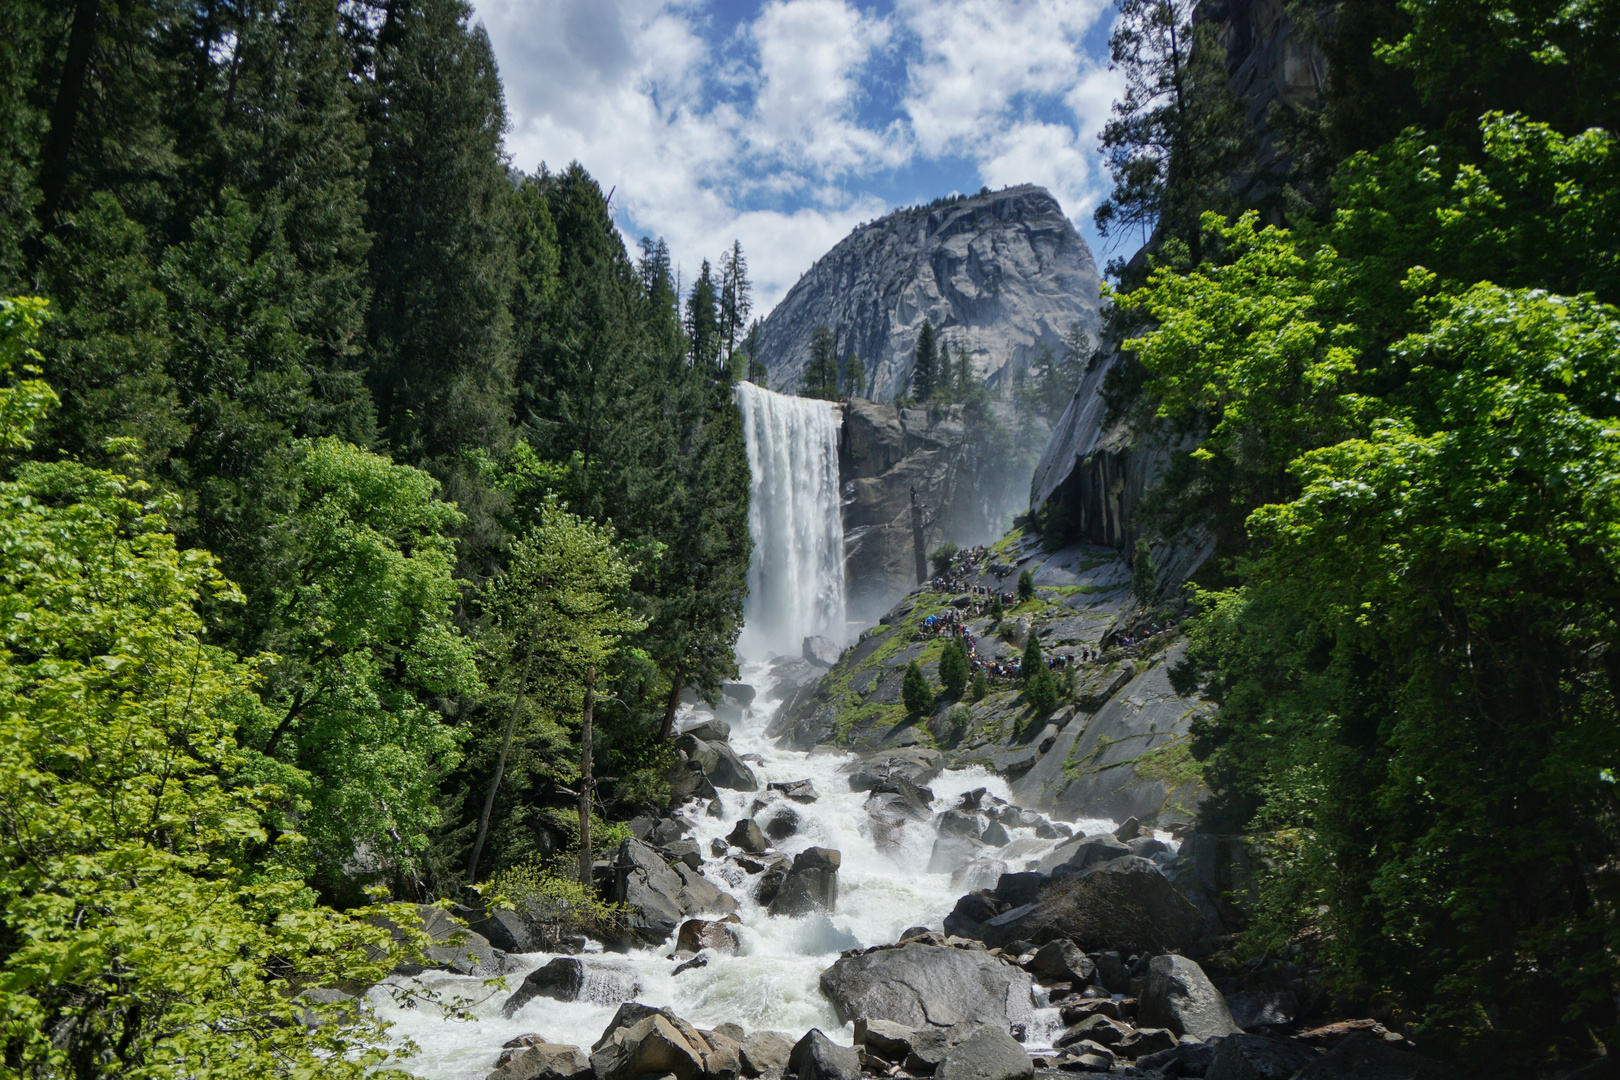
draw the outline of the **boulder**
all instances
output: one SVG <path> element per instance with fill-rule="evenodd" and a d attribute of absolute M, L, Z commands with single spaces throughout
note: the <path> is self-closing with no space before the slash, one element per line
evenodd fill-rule
<path fill-rule="evenodd" d="M 837 664 L 842 650 L 836 643 L 825 637 L 819 636 L 808 636 L 803 639 L 802 648 L 802 658 L 813 665 L 823 668 L 832 668 Z"/>
<path fill-rule="evenodd" d="M 694 914 L 705 912 L 727 915 L 733 913 L 737 907 L 735 899 L 704 878 L 700 871 L 694 869 L 683 863 L 677 863 L 673 868 L 683 885 L 677 896 L 684 914 Z"/>
<path fill-rule="evenodd" d="M 756 1031 L 746 1035 L 741 1041 L 741 1051 L 740 1058 L 745 1076 L 756 1077 L 772 1069 L 786 1071 L 794 1043 L 785 1033 L 774 1031 Z"/>
<path fill-rule="evenodd" d="M 1291 1080 L 1317 1062 L 1318 1052 L 1296 1042 L 1264 1036 L 1238 1033 L 1221 1040 L 1215 1050 L 1205 1080 Z"/>
<path fill-rule="evenodd" d="M 711 1032 L 705 1033 L 712 1043 L 717 1036 L 736 1044 L 739 1050 L 746 1033 L 744 1028 L 739 1024 L 728 1022 L 716 1026 Z"/>
<path fill-rule="evenodd" d="M 1264 1026 L 1285 1025 L 1293 1022 L 1298 1012 L 1298 998 L 1292 990 L 1275 990 L 1271 991 L 1251 990 L 1237 992 L 1227 997 L 1227 1003 L 1235 1024 L 1245 1030 Z"/>
<path fill-rule="evenodd" d="M 865 761 L 852 771 L 849 782 L 850 790 L 856 792 L 898 790 L 897 780 L 904 780 L 926 792 L 925 786 L 941 773 L 943 768 L 941 755 L 938 751 L 921 748 L 908 748 L 883 758 Z M 927 792 L 927 800 L 932 802 L 932 792 Z"/>
<path fill-rule="evenodd" d="M 756 902 L 763 906 L 769 906 L 780 892 L 791 870 L 792 861 L 782 855 L 763 867 L 754 892 Z"/>
<path fill-rule="evenodd" d="M 870 1020 L 860 1019 L 855 1022 L 855 1041 L 857 1045 L 864 1045 L 868 1052 L 893 1063 L 902 1063 L 911 1050 L 912 1042 L 916 1034 L 912 1029 L 889 1021 L 878 1019 Z"/>
<path fill-rule="evenodd" d="M 952 835 L 942 834 L 935 840 L 927 869 L 928 873 L 952 873 L 966 866 L 976 858 L 991 855 L 995 850 L 971 835 Z"/>
<path fill-rule="evenodd" d="M 421 959 L 403 961 L 395 969 L 398 974 L 409 976 L 418 975 L 429 968 L 478 977 L 494 977 L 511 969 L 505 953 L 494 947 L 488 939 L 463 927 L 457 919 L 444 909 L 430 905 L 418 905 L 417 910 L 420 921 L 419 929 L 432 940 L 423 949 Z M 394 924 L 382 923 L 389 926 L 391 936 L 397 941 L 403 941 L 405 936 Z"/>
<path fill-rule="evenodd" d="M 944 919 L 944 930 L 947 935 L 968 938 L 979 938 L 983 923 L 996 916 L 999 910 L 995 898 L 986 892 L 980 891 L 970 893 L 960 898 L 952 911 Z"/>
<path fill-rule="evenodd" d="M 1138 837 L 1141 833 L 1140 823 L 1135 816 L 1127 818 L 1115 831 L 1114 835 L 1120 842 L 1128 842 Z"/>
<path fill-rule="evenodd" d="M 780 792 L 783 796 L 793 801 L 803 803 L 814 803 L 818 796 L 812 782 L 808 779 L 794 781 L 772 782 L 767 785 L 768 790 Z"/>
<path fill-rule="evenodd" d="M 935 1069 L 936 1080 L 1033 1080 L 1033 1064 L 1023 1048 L 1004 1028 L 988 1024 L 947 1050 L 944 1061 Z"/>
<path fill-rule="evenodd" d="M 790 806 L 780 805 L 774 809 L 765 822 L 763 830 L 767 837 L 776 842 L 784 841 L 797 833 L 800 822 L 799 815 Z"/>
<path fill-rule="evenodd" d="M 965 1024 L 960 1028 L 928 1028 L 915 1032 L 911 1038 L 910 1047 L 902 1064 L 905 1071 L 914 1074 L 932 1074 L 944 1060 L 954 1042 L 959 1031 L 965 1035 L 972 1024 Z"/>
<path fill-rule="evenodd" d="M 531 921 L 526 914 L 514 908 L 490 910 L 480 918 L 468 918 L 469 930 L 485 938 L 493 948 L 509 953 L 526 953 L 540 951 L 541 944 Z"/>
<path fill-rule="evenodd" d="M 697 870 L 702 866 L 701 848 L 695 840 L 683 838 L 658 847 L 660 854 L 669 862 L 682 862 L 691 869 Z"/>
<path fill-rule="evenodd" d="M 537 1041 L 526 1043 L 503 1054 L 496 1070 L 488 1075 L 487 1080 L 581 1080 L 592 1073 L 590 1061 L 578 1047 Z"/>
<path fill-rule="evenodd" d="M 1129 847 L 1112 836 L 1113 835 L 1089 836 L 1063 844 L 1041 860 L 1040 870 L 1051 874 L 1059 865 L 1068 865 L 1080 870 L 1116 859 L 1130 856 L 1134 854 Z"/>
<path fill-rule="evenodd" d="M 977 815 L 958 809 L 954 809 L 943 812 L 935 825 L 941 836 L 952 835 L 970 836 L 978 839 L 981 835 L 983 826 Z"/>
<path fill-rule="evenodd" d="M 681 925 L 677 937 L 676 950 L 695 953 L 707 948 L 723 955 L 733 955 L 737 949 L 738 939 L 733 924 L 737 921 L 734 915 L 729 922 L 697 919 L 688 920 Z"/>
<path fill-rule="evenodd" d="M 583 1001 L 604 1005 L 615 1005 L 634 998 L 642 989 L 634 970 L 626 965 L 596 960 L 583 960 L 572 957 L 558 957 L 528 974 L 502 1006 L 503 1015 L 510 1020 L 527 1003 L 538 996 L 564 1002 Z"/>
<path fill-rule="evenodd" d="M 1044 942 L 1056 936 L 1058 932 L 1052 928 L 1046 912 L 1040 904 L 1028 904 L 1011 908 L 986 921 L 981 928 L 979 938 L 992 948 L 1009 948 L 1014 942 L 1025 941 L 1037 943 Z"/>
<path fill-rule="evenodd" d="M 1027 968 L 1031 973 L 1047 982 L 1072 982 L 1078 986 L 1089 982 L 1095 970 L 1095 964 L 1071 940 L 1059 939 L 1047 943 L 1038 950 Z"/>
<path fill-rule="evenodd" d="M 1176 1035 L 1164 1028 L 1144 1028 L 1133 1031 L 1115 1045 L 1114 1049 L 1123 1056 L 1136 1059 L 1167 1050 L 1179 1044 Z"/>
<path fill-rule="evenodd" d="M 835 849 L 811 847 L 795 856 L 791 868 L 769 906 L 771 916 L 798 916 L 818 911 L 830 914 L 835 911 L 838 892 L 838 870 L 841 863 L 841 854 Z"/>
<path fill-rule="evenodd" d="M 1006 873 L 998 880 L 993 890 L 993 894 L 998 901 L 1014 906 L 1032 903 L 1036 900 L 1040 890 L 1049 880 L 1045 875 L 1032 871 Z"/>
<path fill-rule="evenodd" d="M 1155 855 L 1170 852 L 1168 845 L 1154 837 L 1148 836 L 1133 839 L 1127 843 L 1132 853 L 1138 857 L 1151 858 Z"/>
<path fill-rule="evenodd" d="M 1067 1047 L 1086 1040 L 1092 1041 L 1106 1047 L 1112 1047 L 1121 1042 L 1132 1033 L 1132 1029 L 1116 1020 L 1102 1014 L 1094 1013 L 1066 1029 L 1054 1042 L 1055 1047 Z"/>
<path fill-rule="evenodd" d="M 677 965 L 671 973 L 672 978 L 691 970 L 705 968 L 709 962 L 709 956 L 701 953 Z"/>
<path fill-rule="evenodd" d="M 614 853 L 608 899 L 627 906 L 619 945 L 626 948 L 636 943 L 650 946 L 662 944 L 674 933 L 686 916 L 706 908 L 726 913 L 735 908 L 735 901 L 704 880 L 698 872 L 679 862 L 673 870 L 653 847 L 632 838 L 624 841 Z"/>
<path fill-rule="evenodd" d="M 993 887 L 998 880 L 1006 874 L 1009 865 L 1001 859 L 981 856 L 952 872 L 951 884 L 954 889 L 979 890 Z"/>
<path fill-rule="evenodd" d="M 787 1070 L 797 1075 L 798 1080 L 860 1080 L 861 1071 L 859 1057 L 853 1049 L 835 1044 L 818 1029 L 813 1028 L 792 1048 Z"/>
<path fill-rule="evenodd" d="M 685 754 L 689 762 L 694 764 L 714 787 L 749 792 L 760 789 L 757 778 L 751 769 L 725 741 L 706 741 L 697 737 L 692 731 L 679 736 L 675 742 L 676 749 Z"/>
<path fill-rule="evenodd" d="M 1384 1039 L 1362 1031 L 1344 1039 L 1325 1056 L 1319 1058 L 1300 1075 L 1300 1080 L 1455 1080 L 1456 1072 L 1440 1062 L 1400 1049 Z M 1600 1076 L 1613 1076 L 1613 1068 L 1605 1064 L 1580 1070 L 1580 1075 L 1595 1080 Z"/>
<path fill-rule="evenodd" d="M 747 683 L 733 682 L 722 685 L 721 692 L 724 697 L 745 708 L 752 704 L 757 692 L 755 687 Z"/>
<path fill-rule="evenodd" d="M 842 957 L 820 976 L 820 985 L 844 1023 L 859 1018 L 890 1021 L 910 1028 L 947 1027 L 966 1022 L 994 1024 L 1004 1028 L 1031 1020 L 1033 1005 L 1030 977 L 1025 972 L 983 952 L 914 943 Z"/>
<path fill-rule="evenodd" d="M 684 730 L 681 734 L 690 735 L 706 744 L 728 742 L 731 730 L 730 724 L 723 720 L 716 718 L 708 718 Z"/>
<path fill-rule="evenodd" d="M 1050 884 L 1040 892 L 1033 911 L 984 927 L 979 939 L 996 948 L 1022 938 L 1040 944 L 1062 937 L 1071 938 L 1084 950 L 1119 948 L 1138 953 L 1184 952 L 1195 948 L 1203 936 L 1204 925 L 1192 903 L 1182 897 L 1152 862 L 1135 856 L 1112 860 Z M 1111 990 L 1121 991 L 1125 988 L 1109 984 Z"/>
<path fill-rule="evenodd" d="M 769 842 L 760 828 L 752 819 L 743 819 L 738 821 L 727 838 L 731 844 L 751 854 L 762 854 L 769 849 Z"/>
<path fill-rule="evenodd" d="M 620 1008 L 592 1049 L 590 1061 L 596 1080 L 630 1080 L 647 1074 L 676 1076 L 677 1080 L 734 1077 L 742 1070 L 737 1046 L 731 1040 L 711 1034 L 707 1036 L 667 1009 L 658 1009 L 629 1001 Z"/>
<path fill-rule="evenodd" d="M 1203 1041 L 1240 1032 L 1223 997 L 1196 963 L 1180 955 L 1169 954 L 1154 957 L 1149 966 L 1147 985 L 1139 1007 L 1139 1021 L 1143 1026 L 1167 1028 L 1178 1036 L 1191 1035 Z"/>
<path fill-rule="evenodd" d="M 980 838 L 983 842 L 996 847 L 1004 847 L 1011 843 L 1011 838 L 1003 825 L 999 822 L 991 822 L 981 833 Z"/>

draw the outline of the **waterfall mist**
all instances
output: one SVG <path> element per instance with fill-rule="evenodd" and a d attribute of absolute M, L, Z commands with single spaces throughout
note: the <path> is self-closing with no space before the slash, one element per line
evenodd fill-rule
<path fill-rule="evenodd" d="M 844 540 L 839 482 L 838 437 L 843 415 L 834 403 L 776 393 L 745 381 L 735 385 L 752 476 L 750 526 L 754 549 L 748 576 L 749 594 L 739 649 L 745 656 L 762 657 L 768 652 L 798 656 L 805 635 L 824 635 L 842 644 L 845 636 Z"/>

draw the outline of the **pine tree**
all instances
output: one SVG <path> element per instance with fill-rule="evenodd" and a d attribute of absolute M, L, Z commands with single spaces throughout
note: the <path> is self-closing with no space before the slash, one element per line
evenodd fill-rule
<path fill-rule="evenodd" d="M 852 355 L 846 363 L 844 378 L 845 396 L 850 398 L 867 396 L 865 384 L 866 376 L 864 364 L 858 356 Z"/>
<path fill-rule="evenodd" d="M 691 363 L 695 369 L 707 372 L 719 372 L 722 359 L 726 355 L 716 285 L 709 262 L 705 259 L 701 265 L 699 276 L 687 298 L 685 327 L 689 343 Z"/>
<path fill-rule="evenodd" d="M 965 649 L 960 641 L 952 640 L 946 646 L 940 661 L 939 674 L 942 685 L 947 696 L 953 699 L 960 698 L 967 684 L 969 676 L 969 663 Z"/>
<path fill-rule="evenodd" d="M 1036 672 L 1045 670 L 1045 664 L 1037 633 L 1031 627 L 1022 656 L 1021 667 L 1021 673 L 1024 680 L 1029 680 Z"/>
<path fill-rule="evenodd" d="M 721 277 L 719 299 L 719 323 L 724 342 L 724 357 L 729 363 L 741 344 L 752 307 L 751 293 L 752 288 L 747 276 L 747 263 L 739 241 L 735 240 L 730 249 L 721 256 Z"/>
<path fill-rule="evenodd" d="M 757 318 L 750 324 L 744 349 L 748 357 L 747 377 L 750 382 L 763 386 L 768 378 L 768 369 L 760 357 L 761 335 L 761 321 Z"/>
<path fill-rule="evenodd" d="M 799 391 L 800 396 L 835 400 L 838 396 L 838 367 L 836 353 L 836 338 L 830 328 L 823 324 L 813 330 L 809 350 L 810 354 Z"/>
<path fill-rule="evenodd" d="M 1025 602 L 1035 597 L 1035 588 L 1031 571 L 1027 569 L 1020 573 L 1017 583 L 1017 595 L 1020 602 Z"/>
<path fill-rule="evenodd" d="M 475 495 L 456 463 L 464 448 L 503 449 L 510 441 L 514 354 L 509 303 L 516 269 L 510 217 L 513 191 L 501 154 L 506 111 L 492 51 L 482 25 L 469 26 L 471 7 L 462 0 L 396 0 L 375 37 L 374 79 L 367 88 L 364 115 L 371 154 L 366 187 L 367 225 L 375 238 L 370 254 L 369 377 L 383 437 L 410 461 L 425 464 L 449 483 L 451 495 Z"/>
<path fill-rule="evenodd" d="M 913 659 L 906 669 L 902 684 L 902 700 L 908 714 L 913 717 L 921 717 L 930 712 L 933 706 L 935 695 L 919 663 Z"/>
<path fill-rule="evenodd" d="M 931 323 L 925 320 L 918 336 L 911 379 L 912 397 L 920 402 L 925 402 L 932 396 L 935 384 L 935 370 L 937 362 L 937 351 L 935 333 Z"/>

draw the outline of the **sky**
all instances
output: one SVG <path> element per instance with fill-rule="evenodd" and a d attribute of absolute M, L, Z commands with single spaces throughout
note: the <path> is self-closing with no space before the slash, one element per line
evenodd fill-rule
<path fill-rule="evenodd" d="M 1115 9 L 1105 0 L 473 0 L 498 56 L 510 121 L 506 144 L 516 166 L 529 172 L 579 161 L 612 196 L 611 209 L 633 255 L 640 236 L 664 237 L 688 284 L 704 257 L 711 261 L 740 239 L 754 288 L 755 315 L 764 316 L 810 265 L 862 222 L 939 196 L 1029 182 L 1050 189 L 1103 263 L 1114 253 L 1092 225 L 1092 212 L 1109 187 L 1096 140 L 1122 82 L 1107 66 L 1107 37 Z"/>

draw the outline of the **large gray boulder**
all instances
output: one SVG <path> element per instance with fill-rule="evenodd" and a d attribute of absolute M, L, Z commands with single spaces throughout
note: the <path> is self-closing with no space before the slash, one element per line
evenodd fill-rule
<path fill-rule="evenodd" d="M 1131 848 L 1111 835 L 1106 834 L 1080 838 L 1058 846 L 1040 861 L 1040 872 L 1051 874 L 1060 866 L 1068 866 L 1081 870 L 1113 860 L 1134 855 Z"/>
<path fill-rule="evenodd" d="M 769 913 L 774 916 L 799 916 L 813 912 L 834 913 L 838 892 L 838 871 L 841 864 L 841 853 L 833 849 L 812 847 L 796 855 L 785 879 L 769 906 Z"/>
<path fill-rule="evenodd" d="M 1150 963 L 1147 984 L 1139 1008 L 1140 1026 L 1166 1028 L 1179 1036 L 1190 1035 L 1201 1041 L 1234 1034 L 1241 1031 L 1234 1021 L 1224 998 L 1195 962 L 1179 955 L 1169 954 L 1154 957 Z"/>
<path fill-rule="evenodd" d="M 984 952 L 914 943 L 841 958 L 820 975 L 820 985 L 844 1023 L 859 1018 L 890 1021 L 911 1028 L 948 1027 L 967 1022 L 994 1024 L 1007 1028 L 1016 1023 L 1029 1023 L 1034 1008 L 1029 974 Z"/>
<path fill-rule="evenodd" d="M 829 669 L 836 665 L 842 650 L 836 643 L 825 637 L 819 636 L 808 636 L 803 639 L 802 648 L 802 656 L 804 660 L 818 667 Z"/>
<path fill-rule="evenodd" d="M 1040 944 L 1059 938 L 1069 938 L 1085 950 L 1120 949 L 1130 952 L 1166 953 L 1194 951 L 1204 935 L 1204 923 L 1194 906 L 1178 892 L 1151 861 L 1133 856 L 1109 861 L 1045 886 L 1028 910 L 1014 909 L 986 922 L 977 935 L 988 945 L 999 947 L 1021 939 Z"/>
<path fill-rule="evenodd" d="M 795 1043 L 785 1033 L 774 1031 L 756 1031 L 747 1034 L 741 1042 L 741 1060 L 744 1074 L 751 1077 L 758 1076 L 772 1069 L 786 1070 Z"/>
<path fill-rule="evenodd" d="M 590 1061 L 596 1080 L 630 1080 L 647 1075 L 673 1075 L 679 1080 L 734 1078 L 741 1070 L 739 1050 L 729 1039 L 716 1035 L 706 1035 L 667 1009 L 659 1009 L 627 1001 L 619 1009 L 592 1050 Z"/>
<path fill-rule="evenodd" d="M 1024 1049 L 1005 1029 L 990 1024 L 980 1028 L 971 1035 L 948 1050 L 943 1061 L 935 1071 L 936 1080 L 1030 1080 L 1033 1076 L 1033 1063 Z"/>
<path fill-rule="evenodd" d="M 1205 1080 L 1291 1080 L 1316 1063 L 1320 1055 L 1315 1051 L 1294 1041 L 1247 1034 L 1237 1034 L 1221 1040 L 1216 1048 Z"/>
<path fill-rule="evenodd" d="M 609 891 L 609 900 L 626 905 L 623 932 L 618 944 L 622 947 L 663 944 L 687 916 L 705 911 L 725 915 L 735 910 L 736 902 L 682 862 L 672 869 L 653 847 L 632 837 L 624 841 L 614 853 Z"/>
<path fill-rule="evenodd" d="M 589 1059 L 578 1047 L 538 1041 L 527 1041 L 521 1046 L 503 1054 L 496 1070 L 490 1073 L 485 1080 L 581 1080 L 592 1075 Z"/>
<path fill-rule="evenodd" d="M 616 1005 L 635 997 L 643 989 L 634 969 L 624 964 L 592 959 L 588 960 L 572 957 L 558 957 L 528 974 L 502 1007 L 503 1015 L 509 1019 L 537 996 L 563 1002 L 584 1001 L 602 1005 Z"/>
<path fill-rule="evenodd" d="M 861 1072 L 859 1058 L 853 1049 L 835 1044 L 818 1029 L 811 1029 L 792 1049 L 787 1068 L 801 1080 L 860 1080 Z"/>
<path fill-rule="evenodd" d="M 676 748 L 686 754 L 689 761 L 696 763 L 704 775 L 714 787 L 749 792 L 760 790 L 758 780 L 751 769 L 726 742 L 706 742 L 689 732 L 680 736 L 675 743 Z"/>
<path fill-rule="evenodd" d="M 481 977 L 492 977 L 505 973 L 511 966 L 505 953 L 491 945 L 488 939 L 463 927 L 448 911 L 432 905 L 418 905 L 417 910 L 420 921 L 418 928 L 432 940 L 423 948 L 421 958 L 403 961 L 395 968 L 398 974 L 410 976 L 417 975 L 430 968 Z M 396 925 L 385 922 L 396 941 L 403 941 L 405 936 Z"/>

